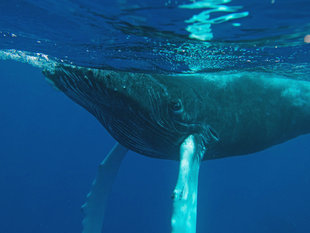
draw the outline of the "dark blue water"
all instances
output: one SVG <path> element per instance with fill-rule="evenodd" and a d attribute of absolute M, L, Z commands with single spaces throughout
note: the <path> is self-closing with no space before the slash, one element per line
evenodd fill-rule
<path fill-rule="evenodd" d="M 13 49 L 44 53 L 56 59 L 81 65 L 131 71 L 158 72 L 210 72 L 223 69 L 233 69 L 275 72 L 296 79 L 310 80 L 309 44 L 304 43 L 304 37 L 310 33 L 310 3 L 306 1 L 251 1 L 232 1 L 225 6 L 244 6 L 234 13 L 249 12 L 248 16 L 211 25 L 213 38 L 205 39 L 189 39 L 186 20 L 206 9 L 186 9 L 178 7 L 191 1 L 56 1 L 22 1 L 12 0 L 0 2 L 0 49 Z M 80 207 L 84 202 L 99 164 L 115 142 L 100 124 L 91 115 L 48 84 L 39 70 L 28 65 L 9 61 L 0 61 L 0 233 L 56 233 L 81 232 L 82 215 Z M 262 152 L 251 155 L 204 162 L 200 174 L 198 201 L 198 223 L 197 232 L 218 233 L 258 233 L 291 232 L 310 233 L 310 148 L 309 135 L 295 139 Z M 123 163 L 110 199 L 103 232 L 122 233 L 150 233 L 169 232 L 172 207 L 171 195 L 177 178 L 178 166 L 176 162 L 152 159 L 130 152 Z M 229 14 L 219 11 L 212 13 L 212 19 Z"/>

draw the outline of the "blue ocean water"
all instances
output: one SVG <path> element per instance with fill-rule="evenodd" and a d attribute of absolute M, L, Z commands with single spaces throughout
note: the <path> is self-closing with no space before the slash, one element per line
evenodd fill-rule
<path fill-rule="evenodd" d="M 192 1 L 67 1 L 21 1 L 13 0 L 0 2 L 0 50 L 13 49 L 46 54 L 55 59 L 80 65 L 129 71 L 158 72 L 210 72 L 233 69 L 263 71 L 284 74 L 289 78 L 309 80 L 310 48 L 305 42 L 306 35 L 310 33 L 310 4 L 307 0 L 291 1 L 195 1 L 213 3 L 208 7 L 194 7 Z M 54 233 L 81 232 L 82 215 L 80 207 L 84 202 L 99 164 L 115 142 L 94 117 L 49 85 L 39 70 L 28 65 L 11 61 L 0 61 L 0 98 L 0 233 Z M 309 134 L 252 155 L 203 162 L 200 174 L 198 204 L 198 223 L 197 232 L 221 233 L 226 232 L 310 232 L 310 177 Z M 152 159 L 130 152 L 124 160 L 110 199 L 103 232 L 155 232 L 169 232 L 172 207 L 171 195 L 177 178 L 178 166 L 177 162 Z M 205 27 L 202 34 L 187 26 Z M 193 23 L 189 19 L 196 15 L 199 19 Z M 211 9 L 215 11 L 204 13 L 201 18 L 201 13 Z"/>

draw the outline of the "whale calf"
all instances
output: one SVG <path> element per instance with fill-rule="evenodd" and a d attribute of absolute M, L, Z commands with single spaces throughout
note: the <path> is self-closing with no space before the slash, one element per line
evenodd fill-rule
<path fill-rule="evenodd" d="M 274 74 L 261 72 L 245 72 L 228 71 L 200 74 L 150 74 L 107 70 L 75 66 L 52 61 L 45 55 L 34 56 L 24 52 L 23 51 L 2 51 L 0 58 L 26 62 L 41 69 L 50 83 L 74 101 L 83 107 L 96 117 L 99 121 L 118 142 L 99 166 L 97 175 L 83 208 L 85 216 L 83 222 L 83 233 L 101 233 L 107 199 L 123 158 L 129 149 L 144 155 L 156 158 L 180 161 L 179 175 L 173 195 L 173 212 L 171 221 L 172 233 L 196 233 L 196 225 L 198 174 L 201 161 L 253 153 L 283 142 L 303 134 L 310 133 L 310 82 L 305 80 L 297 80 Z"/>

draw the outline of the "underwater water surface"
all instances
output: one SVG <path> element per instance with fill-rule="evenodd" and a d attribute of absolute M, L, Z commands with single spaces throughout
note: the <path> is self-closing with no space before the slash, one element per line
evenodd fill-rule
<path fill-rule="evenodd" d="M 310 30 L 310 3 L 306 0 L 244 1 L 240 0 L 180 1 L 129 0 L 107 1 L 64 0 L 52 1 L 11 0 L 0 2 L 0 50 L 14 54 L 14 50 L 27 51 L 34 55 L 44 54 L 57 61 L 84 66 L 117 70 L 153 73 L 190 73 L 215 72 L 225 70 L 262 72 L 279 74 L 291 79 L 310 81 L 310 44 L 305 42 Z M 0 233 L 54 233 L 81 232 L 82 213 L 80 207 L 84 202 L 99 164 L 115 142 L 93 116 L 50 85 L 39 70 L 26 64 L 0 60 L 0 71 Z M 217 233 L 230 232 L 282 232 L 310 232 L 310 144 L 310 135 L 305 135 L 255 154 L 203 162 L 200 174 L 198 202 L 197 232 Z M 171 195 L 177 178 L 178 162 L 153 159 L 130 152 L 123 162 L 109 202 L 103 232 L 132 233 L 141 232 L 150 233 L 169 232 L 172 207 Z M 6 59 L 5 53 L 0 52 L 0 59 Z"/>

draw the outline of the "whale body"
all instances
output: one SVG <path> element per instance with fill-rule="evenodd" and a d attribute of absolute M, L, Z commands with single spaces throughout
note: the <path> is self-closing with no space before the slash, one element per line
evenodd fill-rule
<path fill-rule="evenodd" d="M 223 72 L 203 74 L 150 74 L 113 71 L 58 64 L 53 72 L 49 70 L 43 71 L 44 75 L 59 89 L 76 102 L 92 113 L 119 143 L 127 148 L 143 155 L 170 160 L 179 160 L 179 149 L 182 142 L 190 135 L 197 134 L 202 136 L 206 149 L 204 160 L 213 159 L 237 155 L 243 155 L 256 152 L 286 141 L 293 138 L 310 132 L 310 84 L 306 81 L 290 79 L 280 76 L 263 73 L 247 72 Z"/>
<path fill-rule="evenodd" d="M 5 57 L 28 63 L 42 69 L 44 74 L 50 83 L 70 98 L 93 114 L 107 130 L 118 142 L 104 159 L 99 166 L 97 175 L 87 196 L 86 203 L 81 207 L 84 213 L 83 226 L 83 233 L 102 233 L 102 226 L 109 195 L 123 159 L 129 149 L 146 156 L 157 158 L 180 161 L 179 173 L 176 186 L 173 192 L 173 212 L 171 220 L 172 233 L 186 232 L 191 233 L 196 233 L 197 198 L 198 188 L 198 177 L 201 160 L 206 160 L 253 153 L 310 132 L 310 82 L 305 80 L 290 79 L 286 77 L 265 72 L 226 71 L 200 74 L 160 74 L 124 72 L 75 66 L 61 63 L 51 60 L 46 56 L 32 56 L 23 52 L 13 53 L 9 51 L 4 53 Z"/>

